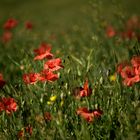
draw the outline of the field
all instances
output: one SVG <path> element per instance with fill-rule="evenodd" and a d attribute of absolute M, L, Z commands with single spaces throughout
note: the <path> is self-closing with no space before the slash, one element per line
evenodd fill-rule
<path fill-rule="evenodd" d="M 33 0 L 20 2 L 16 0 L 1 0 L 0 3 L 0 140 L 79 140 L 140 140 L 140 46 L 140 11 L 139 7 L 140 3 L 138 0 L 131 1 L 111 0 L 92 0 L 88 1 L 84 0 L 59 0 L 58 2 L 54 0 L 50 1 L 44 0 L 39 1 Z"/>

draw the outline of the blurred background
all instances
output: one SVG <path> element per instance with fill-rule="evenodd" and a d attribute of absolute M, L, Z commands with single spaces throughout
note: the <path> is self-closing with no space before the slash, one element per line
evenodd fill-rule
<path fill-rule="evenodd" d="M 111 25 L 118 28 L 123 27 L 124 23 L 126 22 L 128 18 L 135 14 L 140 16 L 140 0 L 79 0 L 22 0 L 24 1 L 18 0 L 0 0 L 0 38 L 3 34 L 3 24 L 8 20 L 6 19 L 12 18 L 16 19 L 20 23 L 17 28 L 13 32 L 13 36 L 11 42 L 7 43 L 6 47 L 1 47 L 0 60 L 0 69 L 2 72 L 5 67 L 5 73 L 9 71 L 9 68 L 13 73 L 11 79 L 17 74 L 17 72 L 22 73 L 18 66 L 16 72 L 15 68 L 15 62 L 12 61 L 16 61 L 16 63 L 23 64 L 22 60 L 25 56 L 25 52 L 30 50 L 32 53 L 33 48 L 37 46 L 42 41 L 48 41 L 52 43 L 56 48 L 56 50 L 61 47 L 64 49 L 65 44 L 69 44 L 71 51 L 73 48 L 73 52 L 77 53 L 78 57 L 79 47 L 76 46 L 89 46 L 90 39 L 95 40 L 99 37 L 101 38 L 104 34 L 104 30 L 107 25 Z M 33 24 L 33 28 L 32 32 L 26 32 L 23 25 L 25 21 L 29 21 Z M 6 67 L 5 62 L 12 67 Z M 52 40 L 50 39 L 56 37 L 57 41 Z M 19 52 L 16 54 L 15 56 L 15 52 Z M 6 50 L 4 52 L 3 48 Z"/>
<path fill-rule="evenodd" d="M 54 30 L 64 29 L 69 27 L 74 24 L 83 24 L 83 27 L 86 23 L 87 15 L 94 13 L 94 7 L 92 7 L 92 4 L 96 3 L 101 3 L 101 1 L 95 0 L 38 0 L 26 0 L 22 1 L 16 0 L 0 0 L 0 19 L 5 20 L 9 17 L 14 17 L 23 20 L 30 20 L 36 23 L 39 27 L 45 26 L 53 31 Z M 122 6 L 121 8 L 126 12 L 132 14 L 139 14 L 140 10 L 139 6 L 140 4 L 140 0 L 123 0 L 123 3 L 122 0 L 102 0 L 102 6 L 98 8 L 100 8 L 100 12 L 102 12 L 102 16 L 107 17 L 111 17 L 112 13 L 116 9 L 113 7 L 117 4 Z M 114 5 L 111 4 L 114 3 Z"/>

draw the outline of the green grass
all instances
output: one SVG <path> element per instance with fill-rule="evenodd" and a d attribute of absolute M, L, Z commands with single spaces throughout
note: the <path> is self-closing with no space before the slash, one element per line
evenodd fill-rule
<path fill-rule="evenodd" d="M 124 26 L 125 21 L 134 13 L 139 14 L 138 2 L 135 4 L 129 1 L 128 7 L 126 5 L 127 1 L 117 4 L 110 3 L 106 0 L 101 2 L 97 1 L 93 1 L 88 2 L 84 0 L 71 1 L 59 0 L 59 2 L 42 0 L 41 2 L 35 1 L 29 1 L 20 2 L 7 0 L 0 3 L 0 24 L 1 28 L 0 33 L 1 37 L 5 29 L 2 29 L 3 24 L 9 17 L 13 17 L 19 20 L 19 24 L 16 28 L 12 30 L 13 38 L 7 43 L 0 42 L 0 73 L 2 73 L 7 84 L 0 90 L 0 97 L 11 97 L 16 100 L 18 107 L 17 111 L 12 113 L 11 115 L 7 115 L 4 110 L 0 112 L 0 139 L 6 140 L 9 139 L 13 140 L 18 138 L 18 133 L 24 129 L 25 139 L 38 140 L 111 140 L 115 139 L 120 140 L 136 140 L 140 139 L 140 106 L 139 83 L 135 84 L 131 87 L 124 86 L 122 82 L 122 78 L 117 74 L 115 81 L 110 81 L 109 77 L 115 73 L 116 73 L 116 65 L 124 60 L 130 61 L 133 55 L 139 52 L 133 49 L 140 44 L 135 40 L 123 40 L 119 37 L 109 38 L 105 37 L 105 26 L 111 24 L 119 30 L 125 27 Z M 41 71 L 46 60 L 40 61 L 34 61 L 34 55 L 33 50 L 37 48 L 44 41 L 52 44 L 52 52 L 56 58 L 61 58 L 64 69 L 59 70 L 59 79 L 54 82 L 39 82 L 32 85 L 28 85 L 23 82 L 22 76 L 26 73 L 37 72 Z M 99 108 L 104 112 L 99 119 L 95 118 L 93 122 L 89 123 L 80 116 L 75 113 L 79 107 L 86 107 L 91 110 Z M 92 89 L 92 94 L 88 97 L 84 97 L 80 99 L 76 99 L 73 92 L 76 87 L 83 87 L 84 83 L 87 78 Z M 29 20 L 33 23 L 34 27 L 30 32 L 24 28 L 24 21 Z M 46 112 L 50 112 L 52 119 L 51 121 L 45 121 L 43 114 Z M 56 100 L 50 106 L 48 102 L 51 96 L 57 96 Z M 33 131 L 31 136 L 25 128 L 29 125 L 32 127 Z M 50 38 L 53 34 L 56 38 Z M 136 7 L 133 11 L 132 7 Z"/>

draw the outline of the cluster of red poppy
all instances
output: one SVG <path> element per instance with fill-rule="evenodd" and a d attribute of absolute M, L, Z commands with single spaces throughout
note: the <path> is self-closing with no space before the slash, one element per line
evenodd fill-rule
<path fill-rule="evenodd" d="M 4 23 L 3 27 L 4 31 L 2 35 L 1 40 L 3 43 L 7 43 L 8 42 L 12 39 L 13 35 L 12 31 L 16 26 L 17 28 L 18 23 L 19 23 L 16 19 L 12 18 L 10 18 Z M 25 27 L 27 30 L 31 30 L 33 27 L 32 23 L 30 21 L 26 21 L 25 23 Z"/>
<path fill-rule="evenodd" d="M 9 98 L 7 98 L 3 97 L 0 102 L 0 113 L 2 111 L 6 111 L 7 114 L 11 114 L 11 113 L 16 111 L 17 109 L 17 104 L 14 99 L 14 98 L 7 97 Z"/>
<path fill-rule="evenodd" d="M 52 82 L 53 81 L 57 80 L 59 78 L 57 73 L 53 73 L 64 67 L 62 65 L 62 60 L 59 58 L 54 58 L 54 56 L 51 52 L 51 46 L 50 44 L 42 43 L 39 47 L 39 48 L 34 50 L 36 56 L 35 56 L 34 60 L 41 60 L 47 58 L 45 59 L 49 59 L 45 62 L 43 69 L 40 73 L 33 73 L 25 74 L 23 75 L 23 79 L 26 84 L 34 84 L 39 81 L 45 82 L 46 81 Z"/>
<path fill-rule="evenodd" d="M 131 66 L 130 64 L 126 62 L 122 63 L 117 66 L 117 71 L 121 76 L 121 77 L 125 80 L 123 81 L 124 85 L 129 86 L 131 86 L 136 83 L 140 81 L 140 56 L 133 56 L 131 60 Z"/>
<path fill-rule="evenodd" d="M 100 118 L 103 113 L 104 112 L 99 109 L 91 110 L 89 110 L 85 107 L 81 107 L 79 108 L 78 108 L 76 112 L 77 114 L 78 115 L 79 115 L 83 118 L 88 122 L 90 122 L 90 123 L 94 121 L 94 119 L 96 119 Z M 91 95 L 92 93 L 92 89 L 89 87 L 88 80 L 86 80 L 83 86 L 84 87 L 78 87 L 74 89 L 74 93 L 75 97 L 79 99 L 80 98 L 87 97 Z"/>
<path fill-rule="evenodd" d="M 111 38 L 117 35 L 118 36 L 119 36 L 123 39 L 127 39 L 131 40 L 131 39 L 135 38 L 139 39 L 137 40 L 140 41 L 140 32 L 139 34 L 140 26 L 140 18 L 137 16 L 132 16 L 130 19 L 129 18 L 125 24 L 125 29 L 122 31 L 118 31 L 112 26 L 111 25 L 106 28 L 106 36 L 110 38 Z"/>

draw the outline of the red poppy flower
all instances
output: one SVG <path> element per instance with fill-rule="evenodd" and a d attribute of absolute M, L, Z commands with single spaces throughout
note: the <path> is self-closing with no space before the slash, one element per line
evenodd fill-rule
<path fill-rule="evenodd" d="M 91 111 L 90 112 L 87 108 L 83 107 L 81 109 L 80 107 L 77 111 L 77 115 L 79 115 L 83 118 L 88 122 L 93 122 L 95 118 L 97 118 L 102 117 L 100 116 L 104 113 L 102 111 L 98 109 Z"/>
<path fill-rule="evenodd" d="M 3 76 L 0 72 L 0 88 L 4 88 L 3 87 L 6 83 L 3 78 Z"/>
<path fill-rule="evenodd" d="M 64 67 L 62 65 L 62 60 L 59 58 L 55 58 L 57 59 L 52 59 L 47 61 L 44 65 L 44 69 L 49 69 L 51 71 L 56 71 Z"/>
<path fill-rule="evenodd" d="M 115 30 L 112 26 L 108 26 L 106 30 L 106 33 L 107 37 L 111 38 L 115 36 L 116 35 L 116 31 Z"/>
<path fill-rule="evenodd" d="M 31 136 L 33 132 L 33 127 L 32 129 L 31 125 L 27 125 L 29 126 L 25 127 L 25 130 L 27 134 L 28 132 L 30 136 Z"/>
<path fill-rule="evenodd" d="M 8 19 L 4 25 L 3 28 L 9 30 L 17 26 L 18 22 L 18 21 L 12 18 L 10 19 Z"/>
<path fill-rule="evenodd" d="M 40 81 L 40 74 L 38 73 L 31 73 L 27 74 L 24 74 L 23 77 L 23 81 L 27 84 L 35 84 L 39 79 Z"/>
<path fill-rule="evenodd" d="M 86 97 L 91 95 L 92 94 L 92 90 L 90 87 L 89 89 L 88 80 L 86 80 L 83 87 L 75 88 L 74 90 L 74 94 L 76 97 L 77 98 Z"/>
<path fill-rule="evenodd" d="M 124 80 L 124 82 L 123 80 L 124 85 L 128 86 L 132 86 L 135 82 L 136 83 L 140 81 L 140 69 L 138 69 L 128 65 L 126 65 L 126 66 L 122 68 L 119 72 L 121 76 Z"/>
<path fill-rule="evenodd" d="M 24 135 L 24 130 L 20 130 L 17 135 L 19 139 L 20 138 L 22 137 L 23 139 Z"/>
<path fill-rule="evenodd" d="M 49 112 L 45 112 L 44 115 L 45 120 L 47 121 L 51 121 L 52 119 L 52 117 L 50 113 Z"/>
<path fill-rule="evenodd" d="M 11 113 L 16 111 L 17 109 L 17 104 L 14 99 L 15 98 L 5 98 L 5 97 L 1 99 L 3 101 L 0 102 L 1 106 L 1 110 L 4 110 L 5 110 L 7 114 L 11 114 Z M 4 108 L 2 109 L 2 103 L 3 105 Z"/>
<path fill-rule="evenodd" d="M 131 30 L 129 30 L 122 32 L 121 35 L 123 39 L 131 39 L 135 37 L 136 37 L 136 33 L 135 32 Z"/>
<path fill-rule="evenodd" d="M 121 75 L 123 79 L 124 77 L 124 82 L 123 80 L 124 85 L 131 86 L 135 83 L 140 81 L 140 79 L 139 75 L 136 75 L 133 67 L 129 66 L 127 66 L 122 70 Z"/>
<path fill-rule="evenodd" d="M 94 116 L 93 112 L 90 112 L 86 109 L 88 108 L 80 108 L 77 110 L 77 114 L 81 116 L 83 118 L 88 122 L 93 122 L 94 120 Z"/>
<path fill-rule="evenodd" d="M 91 95 L 92 91 L 92 90 L 93 89 L 89 88 L 88 81 L 87 79 L 84 84 L 84 86 L 82 90 L 80 92 L 80 96 L 83 97 Z"/>
<path fill-rule="evenodd" d="M 121 74 L 122 78 L 128 78 L 126 77 L 130 78 L 135 76 L 135 73 L 133 67 L 129 66 L 125 66 L 122 70 L 120 74 Z"/>
<path fill-rule="evenodd" d="M 8 31 L 5 31 L 2 36 L 2 42 L 6 43 L 10 41 L 12 37 L 12 33 Z"/>
<path fill-rule="evenodd" d="M 40 81 L 50 81 L 50 82 L 54 81 L 58 79 L 58 74 L 54 74 L 52 71 L 46 70 L 44 70 L 41 72 Z"/>
<path fill-rule="evenodd" d="M 45 58 L 51 59 L 53 56 L 53 55 L 54 54 L 50 53 L 51 49 L 51 45 L 49 44 L 42 43 L 39 48 L 34 50 L 34 52 L 37 56 L 33 59 L 36 60 L 41 60 Z"/>
<path fill-rule="evenodd" d="M 31 30 L 33 28 L 33 24 L 29 21 L 28 20 L 25 24 L 25 28 Z"/>

